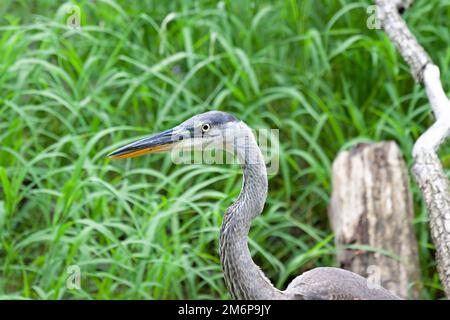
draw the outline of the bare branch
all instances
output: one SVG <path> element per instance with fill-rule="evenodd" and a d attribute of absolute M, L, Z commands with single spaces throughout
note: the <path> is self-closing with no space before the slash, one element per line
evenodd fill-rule
<path fill-rule="evenodd" d="M 409 1 L 396 0 L 395 2 L 390 0 L 377 0 L 377 16 L 384 30 L 387 34 L 398 50 L 409 65 L 416 81 L 422 82 L 423 78 L 423 71 L 426 65 L 432 61 L 421 45 L 417 41 L 414 35 L 411 33 L 406 24 L 400 15 L 397 8 L 404 3 L 404 7 L 407 7 L 406 2 L 413 2 Z"/>
<path fill-rule="evenodd" d="M 423 195 L 424 200 L 427 206 L 430 224 L 431 235 L 436 248 L 436 256 L 438 269 L 447 297 L 450 297 L 450 208 L 449 183 L 437 154 L 433 152 L 419 152 L 415 157 L 415 162 L 413 168 L 414 175 Z"/>
<path fill-rule="evenodd" d="M 412 2 L 411 0 L 376 0 L 378 14 L 382 27 L 410 67 L 414 78 L 425 86 L 426 92 L 436 121 L 426 132 L 421 135 L 414 145 L 413 152 L 414 161 L 413 172 L 423 195 L 429 216 L 432 239 L 436 247 L 437 255 L 438 269 L 445 292 L 450 298 L 450 201 L 449 182 L 441 163 L 436 153 L 441 145 L 450 134 L 450 102 L 443 89 L 441 81 L 439 68 L 434 64 L 429 56 L 410 31 L 399 13 L 401 7 L 407 8 Z"/>

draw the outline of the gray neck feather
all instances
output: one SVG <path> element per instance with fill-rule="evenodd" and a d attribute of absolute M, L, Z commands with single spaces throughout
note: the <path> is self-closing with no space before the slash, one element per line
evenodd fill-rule
<path fill-rule="evenodd" d="M 282 299 L 282 293 L 273 286 L 261 270 L 252 260 L 248 247 L 247 239 L 252 220 L 262 212 L 266 199 L 268 186 L 266 168 L 262 154 L 250 129 L 242 123 L 242 133 L 239 140 L 234 145 L 244 173 L 244 180 L 241 192 L 238 198 L 226 211 L 221 228 L 220 239 L 220 256 L 226 284 L 234 299 Z"/>

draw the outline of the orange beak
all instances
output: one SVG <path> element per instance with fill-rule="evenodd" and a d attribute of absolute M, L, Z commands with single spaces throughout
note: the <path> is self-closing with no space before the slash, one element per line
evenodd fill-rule
<path fill-rule="evenodd" d="M 147 137 L 132 143 L 118 149 L 109 154 L 108 156 L 115 159 L 136 157 L 141 155 L 162 152 L 168 151 L 172 149 L 174 142 L 180 140 L 173 137 L 173 130 L 171 129 L 158 134 L 153 136 Z"/>

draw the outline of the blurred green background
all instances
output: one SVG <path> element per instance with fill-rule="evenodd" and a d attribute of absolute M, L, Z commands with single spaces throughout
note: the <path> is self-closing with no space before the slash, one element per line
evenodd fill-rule
<path fill-rule="evenodd" d="M 241 174 L 238 166 L 174 165 L 166 154 L 113 162 L 105 156 L 114 149 L 140 136 L 171 127 L 195 114 L 210 110 L 223 110 L 233 113 L 254 128 L 276 128 L 280 130 L 280 171 L 269 179 L 269 197 L 263 215 L 256 219 L 251 230 L 249 245 L 255 260 L 279 289 L 284 287 L 293 277 L 313 267 L 335 265 L 335 248 L 326 213 L 330 192 L 330 166 L 338 152 L 357 143 L 393 139 L 399 144 L 410 167 L 412 144 L 431 122 L 430 109 L 423 90 L 412 80 L 407 67 L 382 31 L 367 28 L 369 1 L 332 0 L 314 1 L 121 1 L 115 0 L 79 1 L 81 30 L 74 30 L 65 24 L 70 15 L 64 2 L 49 1 L 1 0 L 0 10 L 0 298 L 74 299 L 174 299 L 229 298 L 222 276 L 218 253 L 218 233 L 223 213 L 240 192 Z M 450 0 L 418 1 L 406 14 L 407 23 L 441 69 L 444 88 L 450 85 Z M 434 249 L 429 236 L 426 212 L 416 185 L 411 178 L 416 216 L 414 223 L 417 233 L 423 282 L 422 299 L 436 299 L 444 297 L 435 268 Z M 67 289 L 67 267 L 78 265 L 81 272 L 81 290 Z M 448 172 L 450 149 L 447 145 L 440 153 Z"/>

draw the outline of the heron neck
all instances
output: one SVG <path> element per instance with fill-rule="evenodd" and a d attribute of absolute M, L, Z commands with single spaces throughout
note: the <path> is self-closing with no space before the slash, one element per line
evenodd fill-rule
<path fill-rule="evenodd" d="M 263 157 L 254 137 L 250 130 L 248 141 L 245 146 L 240 145 L 237 149 L 237 154 L 242 166 L 244 175 L 243 185 L 240 194 L 235 202 L 226 211 L 221 228 L 220 239 L 220 252 L 222 267 L 224 272 L 225 282 L 234 299 L 274 299 L 281 298 L 282 293 L 273 286 L 264 274 L 252 259 L 248 246 L 248 235 L 252 220 L 262 212 L 266 199 L 268 186 L 266 168 Z"/>

